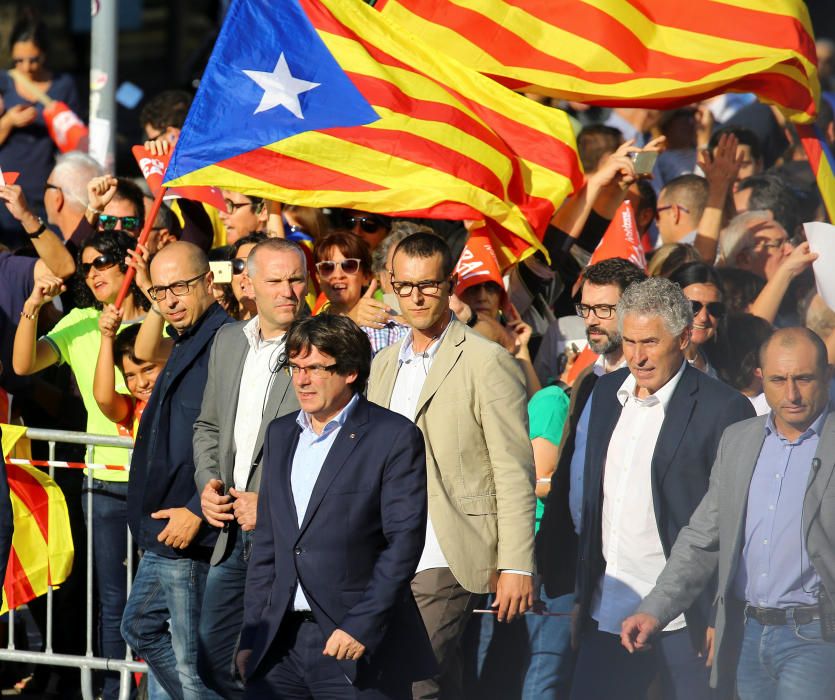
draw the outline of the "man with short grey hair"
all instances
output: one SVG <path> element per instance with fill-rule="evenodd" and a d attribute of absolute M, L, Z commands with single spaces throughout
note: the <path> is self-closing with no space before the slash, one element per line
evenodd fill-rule
<path fill-rule="evenodd" d="M 710 652 L 713 631 L 708 627 L 713 591 L 707 591 L 664 629 L 652 654 L 630 656 L 620 644 L 621 623 L 652 588 L 669 555 L 673 542 L 706 492 L 717 445 L 726 426 L 754 415 L 750 402 L 740 394 L 689 365 L 685 358 L 693 318 L 691 305 L 677 285 L 664 278 L 651 278 L 628 286 L 616 306 L 626 367 L 599 378 L 594 389 L 584 469 L 583 520 L 580 535 L 574 630 L 579 649 L 571 697 L 578 699 L 598 697 L 643 698 L 652 679 L 660 673 L 664 697 L 696 699 L 709 697 L 709 671 L 704 663 Z"/>
<path fill-rule="evenodd" d="M 55 165 L 46 182 L 44 196 L 44 205 L 48 221 L 60 229 L 64 240 L 69 240 L 83 217 L 88 204 L 87 185 L 94 178 L 104 174 L 103 169 L 94 159 L 85 153 L 72 151 L 58 157 Z"/>

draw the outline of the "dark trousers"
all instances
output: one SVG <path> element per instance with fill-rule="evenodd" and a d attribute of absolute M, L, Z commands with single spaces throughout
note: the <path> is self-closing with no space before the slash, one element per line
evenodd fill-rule
<path fill-rule="evenodd" d="M 417 682 L 413 686 L 412 695 L 415 700 L 459 700 L 463 695 L 461 674 L 460 643 L 473 609 L 483 596 L 466 591 L 458 582 L 448 568 L 434 568 L 417 573 L 411 583 L 412 591 L 430 640 L 440 671 L 439 676 Z"/>
<path fill-rule="evenodd" d="M 248 700 L 265 700 L 275 698 L 290 700 L 408 700 L 410 692 L 410 684 L 401 682 L 399 688 L 371 688 L 359 689 L 352 684 L 335 658 L 323 655 L 326 640 L 317 622 L 304 620 L 292 613 L 286 615 L 268 652 L 254 676 L 247 681 L 244 696 Z"/>
<path fill-rule="evenodd" d="M 233 549 L 224 561 L 210 568 L 204 593 L 200 620 L 198 648 L 198 673 L 205 684 L 227 700 L 238 700 L 243 697 L 243 685 L 237 677 L 235 662 L 243 616 L 246 575 L 252 540 L 252 532 L 243 532 L 236 526 L 230 536 L 236 538 Z"/>
<path fill-rule="evenodd" d="M 614 697 L 620 700 L 644 700 L 648 689 L 656 674 L 660 672 L 663 700 L 709 700 L 714 697 L 709 685 L 709 669 L 705 667 L 705 660 L 693 649 L 687 628 L 658 635 L 650 651 L 630 654 L 622 647 L 619 635 L 598 631 L 596 622 L 591 621 L 582 634 L 572 685 L 571 700 L 607 700 Z"/>

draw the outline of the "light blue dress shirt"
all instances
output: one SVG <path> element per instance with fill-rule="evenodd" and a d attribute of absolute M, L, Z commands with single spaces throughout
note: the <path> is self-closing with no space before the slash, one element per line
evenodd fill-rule
<path fill-rule="evenodd" d="M 291 486 L 299 527 L 302 523 L 315 485 L 323 465 L 340 430 L 358 401 L 358 396 L 356 393 L 347 405 L 330 421 L 324 427 L 320 435 L 313 430 L 309 415 L 300 410 L 296 420 L 302 430 L 293 459 L 291 470 Z M 311 607 L 304 594 L 300 583 L 295 590 L 294 610 L 310 611 Z"/>
<path fill-rule="evenodd" d="M 778 433 L 771 413 L 765 427 L 766 436 L 749 485 L 743 550 L 734 582 L 735 596 L 756 607 L 781 608 L 816 604 L 820 579 L 810 563 L 803 533 L 803 503 L 822 427 L 828 411 L 824 411 L 807 430 L 794 441 L 789 441 Z"/>

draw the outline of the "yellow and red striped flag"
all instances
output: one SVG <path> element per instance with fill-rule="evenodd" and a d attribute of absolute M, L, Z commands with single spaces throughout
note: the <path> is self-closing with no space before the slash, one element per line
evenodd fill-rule
<path fill-rule="evenodd" d="M 359 0 L 237 0 L 230 9 L 171 160 L 165 186 L 212 185 L 284 202 L 319 207 L 347 207 L 388 214 L 486 221 L 498 253 L 506 260 L 515 260 L 536 248 L 556 207 L 583 182 L 570 121 L 563 112 L 535 104 L 430 47 Z"/>
<path fill-rule="evenodd" d="M 430 45 L 513 88 L 601 106 L 635 106 L 670 109 L 725 92 L 754 92 L 764 101 L 779 106 L 794 122 L 812 122 L 820 93 L 813 32 L 804 0 L 484 0 L 378 0 L 374 5 L 381 13 L 416 32 Z"/>
<path fill-rule="evenodd" d="M 3 601 L 0 614 L 16 608 L 47 592 L 47 586 L 63 583 L 72 569 L 74 551 L 66 502 L 62 491 L 50 477 L 34 467 L 6 463 L 6 470 L 14 519 L 14 534 L 3 589 Z M 26 429 L 19 426 L 2 425 L 4 460 Z"/>

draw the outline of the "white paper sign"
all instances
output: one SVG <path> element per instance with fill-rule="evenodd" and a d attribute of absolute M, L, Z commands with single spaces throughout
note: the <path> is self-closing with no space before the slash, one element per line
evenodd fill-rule
<path fill-rule="evenodd" d="M 804 230 L 812 252 L 818 253 L 818 258 L 812 263 L 818 292 L 830 309 L 835 309 L 835 226 L 820 222 L 804 223 Z"/>

